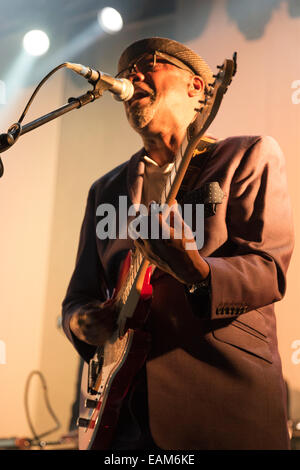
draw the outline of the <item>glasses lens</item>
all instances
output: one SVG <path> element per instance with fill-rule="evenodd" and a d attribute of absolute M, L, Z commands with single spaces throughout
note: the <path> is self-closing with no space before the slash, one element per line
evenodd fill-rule
<path fill-rule="evenodd" d="M 152 53 L 151 55 L 147 54 L 146 56 L 139 57 L 141 58 L 137 60 L 134 67 L 135 71 L 144 74 L 148 72 L 153 70 L 154 64 L 154 56 Z"/>
<path fill-rule="evenodd" d="M 119 78 L 127 78 L 131 75 L 135 73 L 140 73 L 144 74 L 150 71 L 152 71 L 155 63 L 154 58 L 154 54 L 148 55 L 150 54 L 145 54 L 147 55 L 142 56 L 133 64 L 132 64 L 126 69 L 120 72 L 117 76 Z"/>
<path fill-rule="evenodd" d="M 178 68 L 189 71 L 191 73 L 193 73 L 191 69 L 180 61 L 166 54 L 157 51 L 151 54 L 147 53 L 143 55 L 127 68 L 118 74 L 117 77 L 122 78 L 127 78 L 131 75 L 137 73 L 142 73 L 143 75 L 154 70 L 158 69 L 165 64 L 170 64 Z"/>

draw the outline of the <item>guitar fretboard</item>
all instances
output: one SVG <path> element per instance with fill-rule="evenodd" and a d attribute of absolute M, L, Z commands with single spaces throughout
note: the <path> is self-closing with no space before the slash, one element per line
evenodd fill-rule
<path fill-rule="evenodd" d="M 129 296 L 142 263 L 144 258 L 140 252 L 136 248 L 132 253 L 130 265 L 128 273 L 126 278 L 119 291 L 117 295 L 117 301 L 119 309 L 125 304 Z"/>

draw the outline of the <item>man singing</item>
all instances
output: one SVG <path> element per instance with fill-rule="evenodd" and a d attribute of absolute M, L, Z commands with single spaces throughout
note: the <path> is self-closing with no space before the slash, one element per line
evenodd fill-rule
<path fill-rule="evenodd" d="M 116 327 L 116 312 L 113 301 L 107 300 L 115 288 L 121 263 L 127 252 L 135 247 L 155 268 L 151 280 L 153 292 L 144 329 L 151 335 L 151 347 L 146 362 L 135 378 L 123 402 L 110 449 L 220 450 L 225 449 L 289 449 L 285 390 L 277 344 L 274 303 L 282 298 L 286 289 L 285 278 L 293 247 L 293 234 L 283 155 L 276 141 L 270 137 L 251 136 L 231 137 L 221 140 L 203 138 L 198 152 L 192 159 L 177 198 L 178 204 L 191 194 L 195 194 L 194 204 L 201 203 L 201 190 L 209 182 L 218 182 L 224 195 L 214 214 L 204 219 L 204 245 L 200 248 L 187 249 L 186 237 L 178 238 L 172 229 L 168 239 L 140 237 L 134 242 L 131 238 L 101 239 L 96 235 L 97 209 L 103 203 L 113 204 L 118 215 L 119 196 L 126 196 L 130 204 L 141 203 L 147 207 L 151 201 L 159 202 L 167 178 L 173 168 L 175 156 L 188 133 L 194 133 L 200 104 L 204 101 L 213 80 L 211 69 L 198 54 L 176 41 L 163 38 L 147 38 L 131 44 L 120 56 L 117 77 L 130 79 L 134 86 L 134 96 L 124 104 L 128 122 L 141 137 L 144 147 L 127 161 L 100 178 L 91 186 L 82 228 L 76 264 L 63 305 L 63 323 L 66 334 L 84 360 L 89 361 L 96 349 L 110 338 Z M 176 202 L 174 216 L 184 223 Z M 162 215 L 158 217 L 162 229 L 167 222 Z M 195 241 L 190 230 L 189 242 Z M 129 157 L 124 151 L 124 161 Z"/>

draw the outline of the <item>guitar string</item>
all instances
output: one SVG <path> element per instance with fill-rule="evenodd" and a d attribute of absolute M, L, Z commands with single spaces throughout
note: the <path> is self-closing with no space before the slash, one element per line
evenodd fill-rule
<path fill-rule="evenodd" d="M 120 301 L 124 306 L 129 296 L 137 274 L 140 268 L 143 261 L 143 256 L 139 250 L 135 249 L 132 254 L 130 266 L 128 275 L 120 291 L 120 296 L 119 294 Z M 180 153 L 175 157 L 174 162 L 174 166 L 169 174 L 163 189 L 160 201 L 160 204 L 164 204 L 166 201 L 171 187 L 176 175 L 178 166 L 178 162 L 182 159 L 182 145 L 180 148 Z"/>

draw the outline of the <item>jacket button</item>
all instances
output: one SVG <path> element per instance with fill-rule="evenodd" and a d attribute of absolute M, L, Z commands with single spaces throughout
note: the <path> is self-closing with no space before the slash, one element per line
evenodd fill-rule
<path fill-rule="evenodd" d="M 223 308 L 222 307 L 218 307 L 216 311 L 217 316 L 218 315 L 222 315 L 224 312 L 223 313 Z"/>

